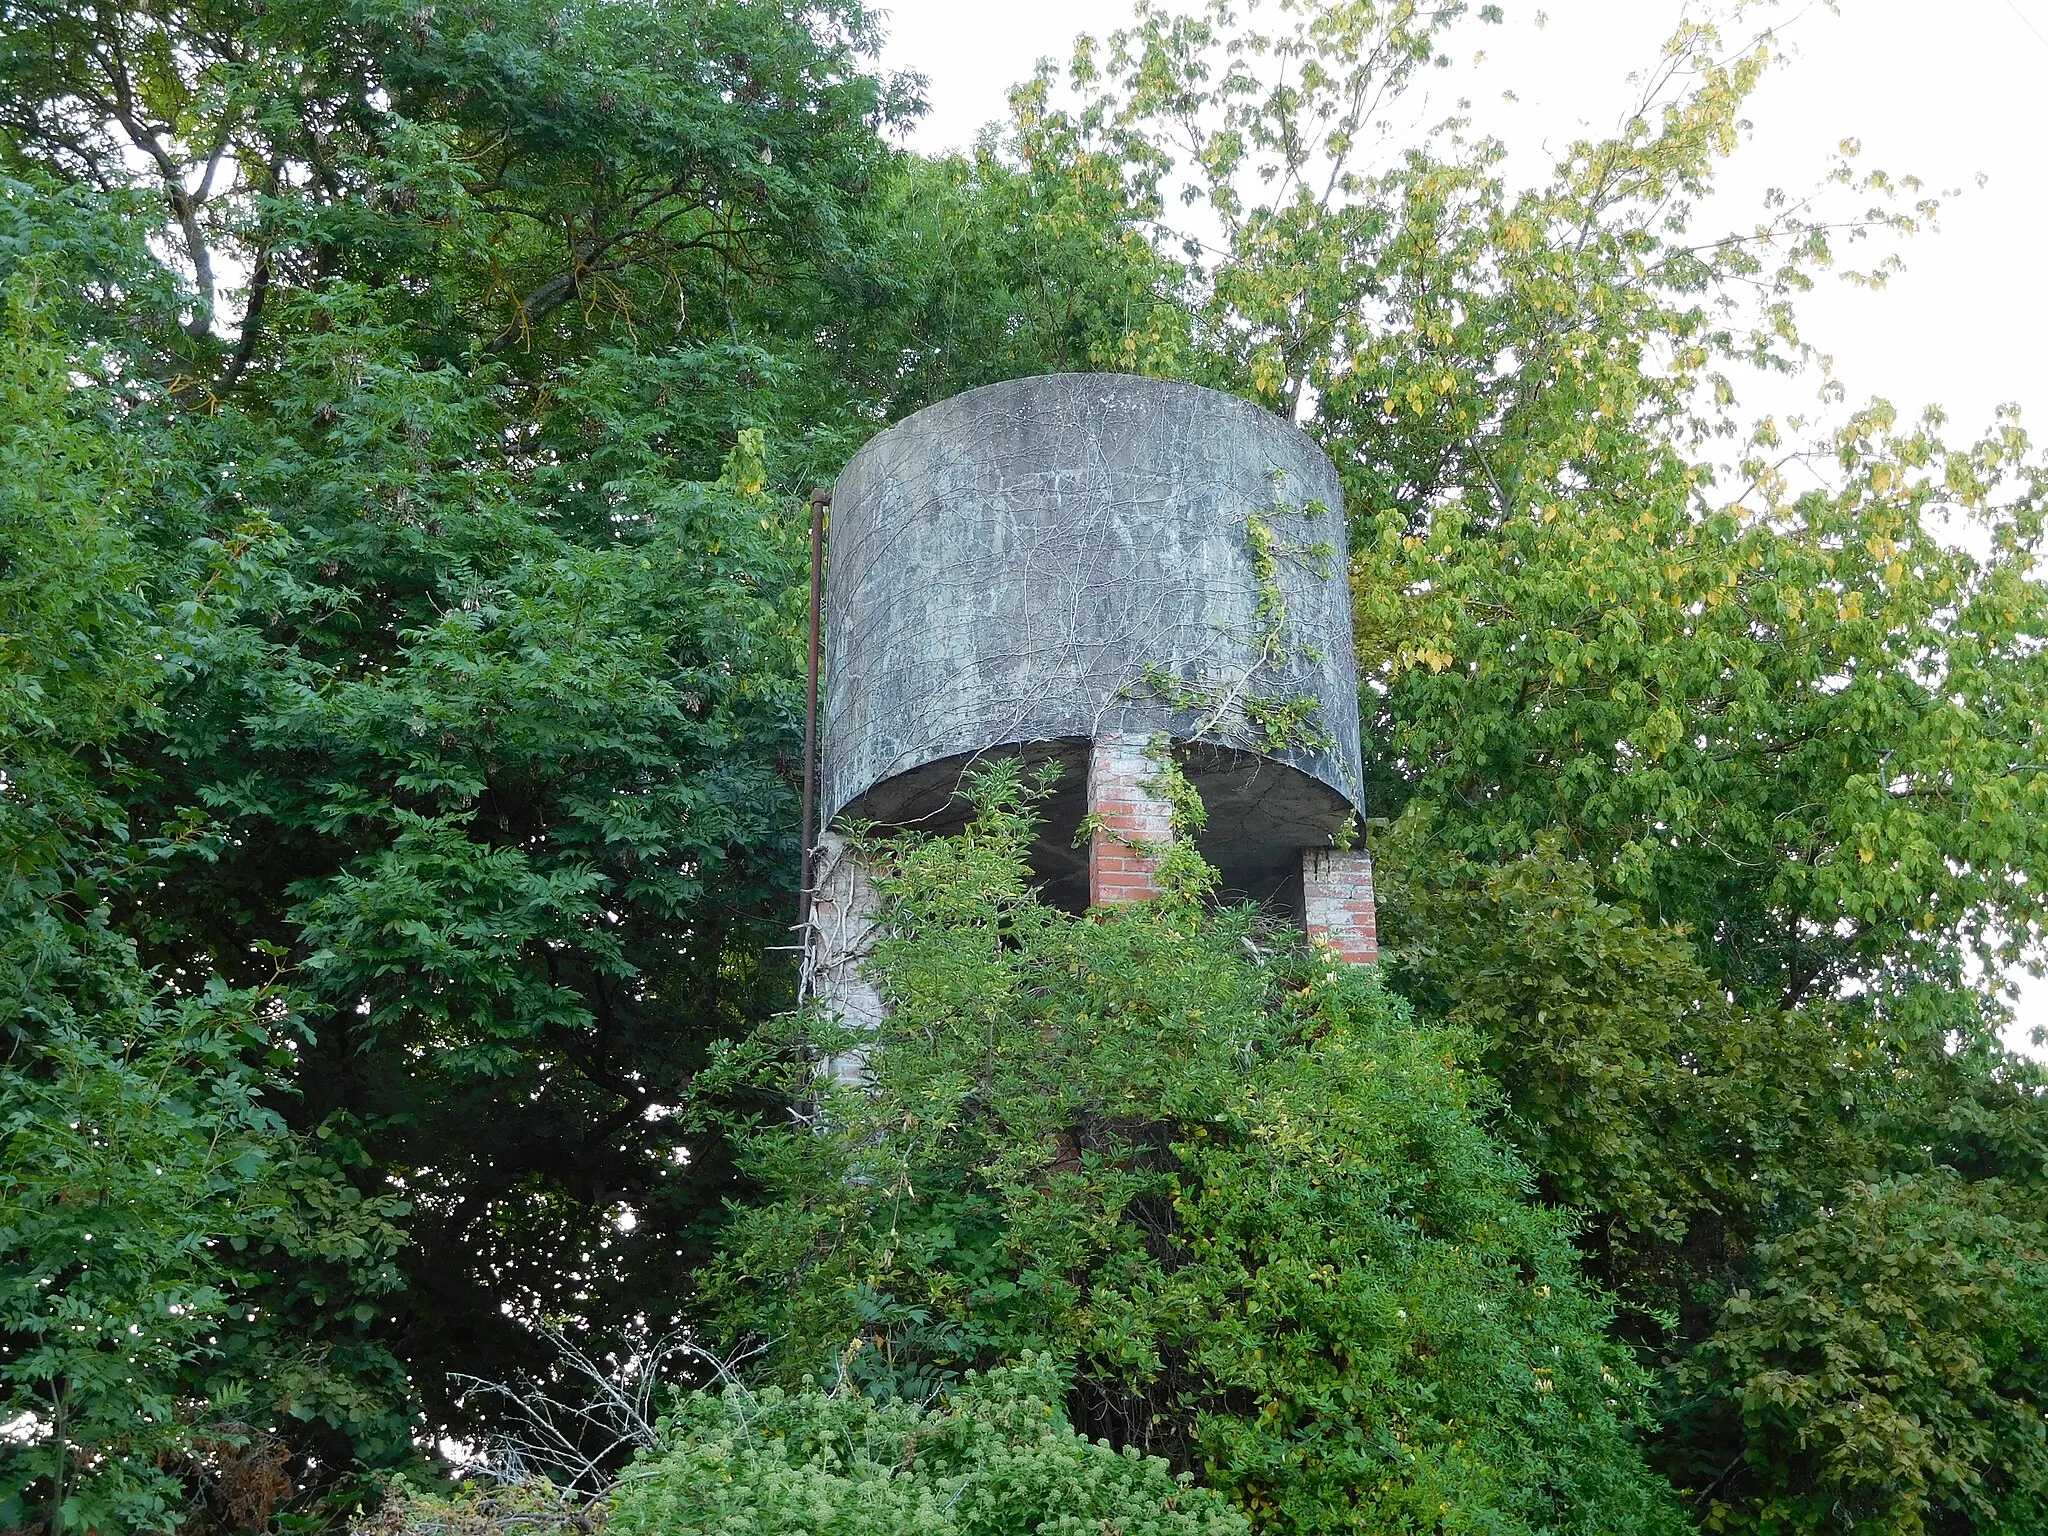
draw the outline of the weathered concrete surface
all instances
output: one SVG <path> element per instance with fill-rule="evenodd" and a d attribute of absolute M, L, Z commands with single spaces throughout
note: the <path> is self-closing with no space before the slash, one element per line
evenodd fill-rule
<path fill-rule="evenodd" d="M 1362 802 L 1357 706 L 1340 484 L 1328 460 L 1302 432 L 1246 402 L 1196 387 L 1121 375 L 1052 375 L 977 389 L 919 412 L 874 439 L 847 465 L 834 490 L 828 566 L 822 810 L 890 824 L 937 815 L 976 756 L 1026 743 L 1082 744 L 1110 731 L 1208 744 L 1182 758 L 1211 807 L 1210 846 L 1236 849 L 1243 891 L 1299 880 L 1298 849 L 1319 844 Z M 1244 701 L 1305 698 L 1314 700 L 1313 727 L 1326 743 L 1268 753 Z M 1262 587 L 1248 527 L 1254 518 L 1271 531 L 1280 623 Z M 1176 689 L 1202 696 L 1200 706 L 1176 707 Z M 1179 681 L 1164 691 L 1147 677 L 1154 668 Z"/>
<path fill-rule="evenodd" d="M 872 1034 L 885 1019 L 887 1011 L 880 993 L 866 975 L 863 967 L 876 938 L 880 902 L 869 871 L 853 848 L 835 832 L 822 835 L 813 872 L 816 883 L 805 941 L 804 995 L 813 996 L 848 1030 L 860 1035 Z M 842 1083 L 859 1084 L 865 1065 L 866 1050 L 858 1045 L 845 1054 L 830 1058 L 821 1064 L 824 1075 Z"/>

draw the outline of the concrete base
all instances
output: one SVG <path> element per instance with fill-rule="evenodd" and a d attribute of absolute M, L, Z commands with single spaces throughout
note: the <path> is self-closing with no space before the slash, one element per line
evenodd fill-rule
<path fill-rule="evenodd" d="M 870 871 L 841 835 L 828 831 L 820 840 L 809 931 L 804 935 L 803 994 L 816 1000 L 847 1029 L 865 1035 L 877 1030 L 887 1015 L 883 999 L 862 968 L 874 945 L 879 904 Z M 858 1085 L 864 1077 L 865 1050 L 857 1048 L 823 1062 L 824 1074 L 836 1081 Z"/>

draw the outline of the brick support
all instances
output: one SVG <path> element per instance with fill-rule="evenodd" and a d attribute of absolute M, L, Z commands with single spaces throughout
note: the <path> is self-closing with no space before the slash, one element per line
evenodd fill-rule
<path fill-rule="evenodd" d="M 814 997 L 850 1031 L 872 1033 L 885 1019 L 885 1007 L 881 995 L 864 974 L 863 963 L 873 948 L 879 902 L 868 868 L 840 836 L 827 831 L 819 841 L 809 932 L 805 933 L 804 981 L 806 994 Z M 858 1047 L 823 1063 L 824 1074 L 845 1084 L 861 1081 L 866 1052 Z"/>
<path fill-rule="evenodd" d="M 1157 871 L 1159 852 L 1171 839 L 1171 807 L 1145 782 L 1157 776 L 1160 767 L 1149 754 L 1150 736 L 1133 733 L 1106 733 L 1093 740 L 1088 779 L 1088 810 L 1094 826 L 1090 846 L 1090 904 L 1099 907 L 1150 899 L 1158 895 Z"/>
<path fill-rule="evenodd" d="M 1328 947 L 1339 959 L 1352 964 L 1375 964 L 1378 957 L 1375 902 L 1370 855 L 1363 850 L 1314 848 L 1303 851 L 1304 924 L 1311 937 Z"/>

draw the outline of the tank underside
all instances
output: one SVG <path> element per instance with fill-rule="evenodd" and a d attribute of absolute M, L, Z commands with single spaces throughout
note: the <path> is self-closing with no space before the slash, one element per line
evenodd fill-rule
<path fill-rule="evenodd" d="M 1303 848 L 1327 847 L 1355 811 L 1348 798 L 1307 773 L 1262 755 L 1206 742 L 1173 742 L 1173 757 L 1201 795 L 1209 816 L 1207 826 L 1195 839 L 1199 852 L 1221 872 L 1223 899 L 1256 903 L 1280 916 L 1301 919 Z M 1044 899 L 1068 911 L 1083 911 L 1089 902 L 1089 850 L 1076 839 L 1086 812 L 1090 738 L 1071 738 L 1006 744 L 982 753 L 958 755 L 927 764 L 875 785 L 844 808 L 839 822 L 863 822 L 882 832 L 913 830 L 945 835 L 960 830 L 973 812 L 963 792 L 974 769 L 998 757 L 1019 756 L 1030 770 L 1054 762 L 1060 771 L 1052 793 L 1037 807 L 1042 820 L 1030 862 Z"/>

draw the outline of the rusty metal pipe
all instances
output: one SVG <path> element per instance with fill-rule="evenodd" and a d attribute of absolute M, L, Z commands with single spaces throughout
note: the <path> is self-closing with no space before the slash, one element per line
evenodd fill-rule
<path fill-rule="evenodd" d="M 809 619 L 806 712 L 800 851 L 799 927 L 807 929 L 812 908 L 814 859 L 814 819 L 817 800 L 817 721 L 820 663 L 821 603 L 824 515 L 832 500 L 830 489 L 816 488 L 811 495 Z"/>

